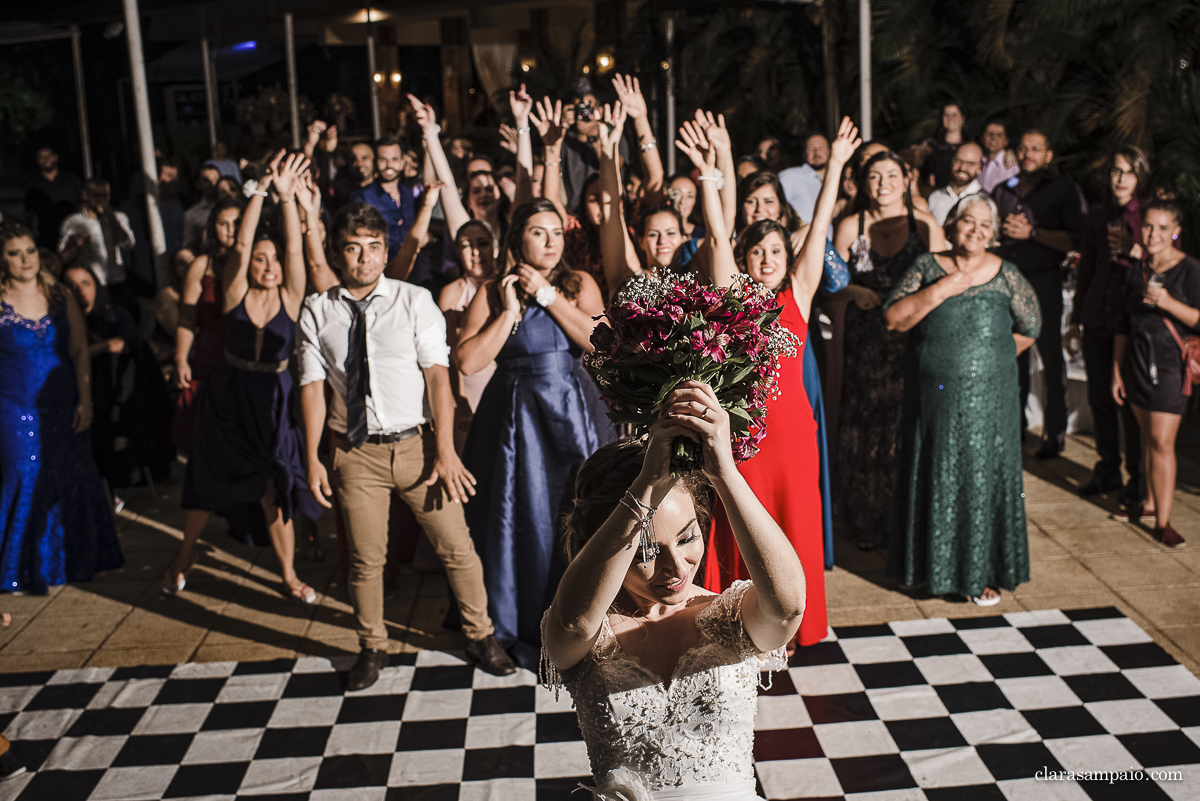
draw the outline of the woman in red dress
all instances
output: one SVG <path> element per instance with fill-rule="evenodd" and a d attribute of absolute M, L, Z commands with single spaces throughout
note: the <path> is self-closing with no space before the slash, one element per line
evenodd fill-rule
<path fill-rule="evenodd" d="M 779 321 L 801 341 L 796 357 L 781 360 L 778 379 L 779 395 L 767 404 L 767 433 L 756 456 L 738 466 L 741 473 L 795 547 L 805 571 L 807 586 L 806 610 L 796 639 L 800 645 L 812 645 L 828 634 L 824 582 L 824 552 L 816 422 L 803 383 L 803 348 L 808 346 L 808 317 L 815 293 L 821 282 L 827 230 L 832 219 L 842 168 L 860 143 L 855 126 L 845 117 L 831 149 L 830 163 L 810 228 L 799 255 L 793 257 L 789 234 L 776 220 L 756 221 L 740 234 L 736 253 L 739 268 L 777 293 L 783 309 Z M 713 530 L 708 541 L 704 587 L 719 594 L 735 580 L 749 578 L 724 509 L 718 503 L 713 514 Z"/>

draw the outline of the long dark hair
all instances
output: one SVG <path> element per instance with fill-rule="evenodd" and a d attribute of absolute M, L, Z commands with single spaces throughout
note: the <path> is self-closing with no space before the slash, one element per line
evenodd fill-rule
<path fill-rule="evenodd" d="M 523 236 L 530 219 L 537 214 L 547 212 L 552 213 L 561 220 L 561 216 L 552 202 L 544 198 L 538 198 L 517 207 L 514 211 L 505 244 L 505 267 L 501 277 L 516 273 L 520 265 L 525 262 L 523 248 Z M 551 285 L 556 287 L 569 299 L 576 299 L 581 289 L 581 279 L 560 257 L 559 263 L 547 274 L 547 279 Z M 528 295 L 518 288 L 518 295 L 521 299 L 522 308 L 527 307 Z M 499 292 L 494 293 L 493 304 L 500 303 Z M 493 309 L 500 307 L 494 305 Z"/>
<path fill-rule="evenodd" d="M 1106 162 L 1110 175 L 1115 166 L 1116 157 L 1121 156 L 1128 161 L 1134 173 L 1137 183 L 1134 196 L 1140 201 L 1144 202 L 1151 193 L 1150 181 L 1151 175 L 1151 170 L 1148 158 L 1141 149 L 1133 145 L 1126 144 L 1116 148 Z"/>
<path fill-rule="evenodd" d="M 907 180 L 912 172 L 909 165 L 901 155 L 889 149 L 873 155 L 861 166 L 858 179 L 858 196 L 861 200 L 858 205 L 860 211 L 869 209 L 870 198 L 867 186 L 867 178 L 873 166 L 884 161 L 891 161 L 897 164 L 901 169 L 903 177 Z M 904 200 L 907 211 L 911 213 L 913 209 L 911 194 L 911 187 L 906 187 L 904 194 Z"/>
<path fill-rule="evenodd" d="M 783 240 L 787 260 L 785 276 L 782 283 L 776 288 L 776 292 L 781 292 L 790 286 L 790 270 L 795 258 L 789 233 L 779 222 L 772 220 L 759 220 L 748 227 L 739 238 L 734 250 L 736 263 L 740 272 L 747 273 L 747 256 L 750 251 L 772 233 L 778 234 Z"/>
<path fill-rule="evenodd" d="M 216 230 L 217 223 L 221 214 L 230 209 L 236 209 L 238 213 L 238 223 L 244 210 L 242 203 L 233 199 L 223 199 L 216 202 L 210 212 L 207 220 L 202 248 L 204 255 L 208 256 L 210 268 L 215 268 L 220 255 L 221 247 Z M 236 236 L 236 222 L 235 224 L 235 238 Z"/>
<path fill-rule="evenodd" d="M 589 193 L 589 188 L 600 181 L 600 175 L 597 171 L 584 182 L 578 205 L 575 211 L 575 215 L 587 237 L 589 248 L 594 255 L 598 256 L 600 251 L 600 227 L 593 223 L 587 211 L 587 197 Z"/>
<path fill-rule="evenodd" d="M 767 186 L 771 187 L 777 198 L 780 209 L 780 223 L 789 231 L 796 231 L 803 225 L 799 216 L 787 201 L 784 191 L 776 174 L 766 170 L 761 170 L 745 177 L 738 183 L 737 192 L 737 212 L 735 230 L 741 232 L 747 225 L 744 208 L 744 204 L 747 198 L 761 187 Z"/>
<path fill-rule="evenodd" d="M 89 341 L 93 343 L 107 337 L 101 336 L 99 329 L 103 328 L 111 302 L 107 289 L 98 279 L 91 267 L 81 264 L 77 264 L 65 268 L 63 282 L 72 292 L 87 325 Z M 91 311 L 85 310 L 82 300 L 74 291 L 74 287 L 66 278 L 67 273 L 78 270 L 84 272 L 89 276 L 95 288 L 95 298 Z"/>

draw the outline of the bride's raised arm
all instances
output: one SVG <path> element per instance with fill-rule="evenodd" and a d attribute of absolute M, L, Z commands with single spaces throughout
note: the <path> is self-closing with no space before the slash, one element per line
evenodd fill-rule
<path fill-rule="evenodd" d="M 796 634 L 805 606 L 805 581 L 802 567 L 794 548 L 739 473 L 731 449 L 729 417 L 706 384 L 687 381 L 667 397 L 662 418 L 651 429 L 641 470 L 624 498 L 569 563 L 543 626 L 543 645 L 553 665 L 561 672 L 574 667 L 587 656 L 640 550 L 640 522 L 646 508 L 655 509 L 677 484 L 669 472 L 674 439 L 683 435 L 703 444 L 704 471 L 724 504 L 740 550 L 755 583 L 742 602 L 743 624 L 756 649 L 763 653 L 782 647 Z"/>
<path fill-rule="evenodd" d="M 543 625 L 543 647 L 560 673 L 576 666 L 590 651 L 640 549 L 640 515 L 623 500 L 568 564 Z M 656 509 L 675 484 L 669 468 L 673 439 L 688 432 L 665 417 L 652 427 L 641 472 L 627 491 L 638 505 Z"/>
<path fill-rule="evenodd" d="M 739 551 L 754 584 L 744 597 L 741 607 L 743 626 L 757 650 L 765 653 L 785 646 L 797 633 L 805 608 L 806 586 L 802 564 L 793 546 L 738 470 L 732 453 L 728 413 L 722 409 L 713 390 L 708 385 L 697 382 L 685 382 L 668 399 L 667 416 L 700 439 L 704 452 L 704 469 L 726 511 Z"/>

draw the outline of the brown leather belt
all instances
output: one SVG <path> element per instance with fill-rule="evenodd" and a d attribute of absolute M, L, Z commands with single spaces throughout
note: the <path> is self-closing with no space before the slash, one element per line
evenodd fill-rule
<path fill-rule="evenodd" d="M 392 444 L 399 442 L 421 435 L 424 432 L 425 424 L 397 432 L 377 434 L 369 434 L 365 441 L 367 443 L 381 445 Z M 350 442 L 344 433 L 335 431 L 334 433 L 348 444 L 350 444 Z"/>

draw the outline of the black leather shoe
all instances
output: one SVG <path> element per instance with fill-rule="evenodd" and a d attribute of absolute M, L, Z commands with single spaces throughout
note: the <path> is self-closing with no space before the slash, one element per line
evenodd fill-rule
<path fill-rule="evenodd" d="M 1035 457 L 1040 460 L 1046 460 L 1058 457 L 1062 452 L 1064 448 L 1064 444 L 1062 440 L 1058 439 L 1044 439 L 1041 446 L 1035 453 Z"/>
<path fill-rule="evenodd" d="M 1101 481 L 1095 474 L 1086 483 L 1079 487 L 1078 494 L 1082 497 L 1088 497 L 1100 494 L 1107 494 L 1119 489 L 1123 488 L 1123 484 L 1120 480 L 1112 481 Z"/>
<path fill-rule="evenodd" d="M 347 691 L 356 691 L 365 689 L 373 685 L 378 680 L 380 669 L 389 661 L 386 651 L 378 649 L 363 649 L 348 674 Z"/>
<path fill-rule="evenodd" d="M 472 640 L 468 639 L 465 648 L 467 661 L 477 666 L 486 672 L 499 676 L 507 676 L 516 672 L 517 667 L 513 661 L 500 645 L 494 635 L 490 635 L 481 640 Z"/>

